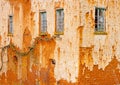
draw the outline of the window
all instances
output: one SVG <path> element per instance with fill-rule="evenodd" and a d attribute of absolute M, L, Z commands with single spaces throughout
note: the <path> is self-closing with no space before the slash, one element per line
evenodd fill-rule
<path fill-rule="evenodd" d="M 8 34 L 13 34 L 13 16 L 11 15 L 9 16 L 8 29 Z"/>
<path fill-rule="evenodd" d="M 40 32 L 42 33 L 46 33 L 47 31 L 47 19 L 46 12 L 40 12 Z"/>
<path fill-rule="evenodd" d="M 59 9 L 57 10 L 56 11 L 56 33 L 63 33 L 64 27 L 64 10 L 63 9 Z"/>
<path fill-rule="evenodd" d="M 95 31 L 98 32 L 105 32 L 105 9 L 103 8 L 95 8 Z"/>

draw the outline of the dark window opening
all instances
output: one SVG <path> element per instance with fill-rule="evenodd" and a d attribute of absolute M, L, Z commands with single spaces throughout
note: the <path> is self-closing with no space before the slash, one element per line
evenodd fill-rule
<path fill-rule="evenodd" d="M 95 31 L 100 32 L 105 32 L 105 9 L 101 8 L 95 8 Z"/>

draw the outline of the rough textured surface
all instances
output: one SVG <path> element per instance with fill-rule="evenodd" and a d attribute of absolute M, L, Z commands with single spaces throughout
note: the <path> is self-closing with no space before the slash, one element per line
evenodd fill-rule
<path fill-rule="evenodd" d="M 119 85 L 120 83 L 120 42 L 120 36 L 119 38 L 120 30 L 120 25 L 119 21 L 120 19 L 119 15 L 120 13 L 119 9 L 120 9 L 120 0 L 0 0 L 0 48 L 1 46 L 0 53 L 0 85 Z M 106 8 L 105 14 L 106 18 L 106 29 L 107 35 L 98 35 L 94 34 L 95 16 L 95 7 L 102 7 Z M 60 35 L 60 37 L 54 36 L 55 30 L 55 10 L 59 8 L 64 8 L 64 35 Z M 40 29 L 39 14 L 40 11 L 47 11 L 47 36 L 40 36 L 39 27 Z M 8 21 L 9 15 L 13 15 L 13 22 L 14 32 L 12 36 L 8 35 Z"/>

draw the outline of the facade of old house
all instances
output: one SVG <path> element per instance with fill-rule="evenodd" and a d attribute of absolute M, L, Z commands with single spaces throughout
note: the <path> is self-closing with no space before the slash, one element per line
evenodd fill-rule
<path fill-rule="evenodd" d="M 120 83 L 120 40 L 119 36 L 120 32 L 120 23 L 119 19 L 120 9 L 120 0 L 0 0 L 0 60 L 0 85 L 119 85 Z"/>

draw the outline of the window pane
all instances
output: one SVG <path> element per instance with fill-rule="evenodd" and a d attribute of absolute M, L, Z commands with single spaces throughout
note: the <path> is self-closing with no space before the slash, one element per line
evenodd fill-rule
<path fill-rule="evenodd" d="M 46 32 L 47 30 L 47 21 L 46 12 L 41 12 L 41 32 Z"/>
<path fill-rule="evenodd" d="M 105 31 L 105 24 L 104 26 L 105 23 L 104 16 L 105 18 L 104 13 L 105 10 L 104 9 L 96 8 L 95 11 L 95 31 Z"/>
<path fill-rule="evenodd" d="M 63 9 L 59 9 L 61 10 L 57 10 L 56 13 L 56 20 L 57 18 L 56 23 L 56 32 L 63 32 L 64 24 L 64 13 Z"/>
<path fill-rule="evenodd" d="M 13 16 L 9 16 L 9 31 L 8 29 L 9 32 L 7 33 L 13 33 Z"/>

